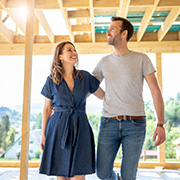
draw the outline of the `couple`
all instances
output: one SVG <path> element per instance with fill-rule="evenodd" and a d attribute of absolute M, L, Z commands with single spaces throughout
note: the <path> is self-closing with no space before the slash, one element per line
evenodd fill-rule
<path fill-rule="evenodd" d="M 73 180 L 84 180 L 86 174 L 91 174 L 95 172 L 95 150 L 92 130 L 90 126 L 85 112 L 86 98 L 92 93 L 99 98 L 103 100 L 103 110 L 98 138 L 97 157 L 97 175 L 100 179 L 109 180 L 115 180 L 119 179 L 126 180 L 135 180 L 139 160 L 146 132 L 146 119 L 144 109 L 144 103 L 142 98 L 143 78 L 147 81 L 152 94 L 153 100 L 157 115 L 158 120 L 156 129 L 154 134 L 153 141 L 157 140 L 155 144 L 157 146 L 161 144 L 165 141 L 164 116 L 164 106 L 162 96 L 155 74 L 155 70 L 148 57 L 144 54 L 131 51 L 127 48 L 127 43 L 133 34 L 133 25 L 127 20 L 120 17 L 112 17 L 112 22 L 107 32 L 107 44 L 114 46 L 114 53 L 104 57 L 97 65 L 93 72 L 94 77 L 86 71 L 77 70 L 74 65 L 78 62 L 78 57 L 75 46 L 69 42 L 63 42 L 57 45 L 52 63 L 50 76 L 47 79 L 41 93 L 45 96 L 45 103 L 43 113 L 42 136 L 41 147 L 43 151 L 43 155 L 39 173 L 57 176 L 57 179 L 62 180 L 72 179 Z M 118 177 L 113 170 L 113 166 L 116 155 L 121 144 L 123 153 L 121 169 L 121 177 Z M 100 82 L 105 78 L 105 93 L 99 86 Z M 55 111 L 51 117 L 51 111 L 52 104 L 55 108 Z"/>

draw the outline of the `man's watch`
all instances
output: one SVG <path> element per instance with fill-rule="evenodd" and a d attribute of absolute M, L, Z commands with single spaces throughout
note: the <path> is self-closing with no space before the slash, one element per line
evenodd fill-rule
<path fill-rule="evenodd" d="M 165 124 L 164 123 L 162 124 L 163 123 L 159 123 L 158 122 L 157 127 L 160 127 L 165 128 Z"/>

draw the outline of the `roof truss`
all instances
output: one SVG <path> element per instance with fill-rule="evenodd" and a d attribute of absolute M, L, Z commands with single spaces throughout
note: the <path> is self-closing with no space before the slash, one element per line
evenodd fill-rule
<path fill-rule="evenodd" d="M 164 47 L 164 44 L 169 43 L 170 51 L 174 49 L 173 43 L 179 43 L 180 39 L 180 1 L 174 0 L 120 0 L 115 0 L 111 1 L 107 0 L 75 0 L 77 1 L 69 0 L 35 0 L 35 8 L 34 39 L 33 41 L 36 47 L 40 48 L 45 44 L 51 47 L 56 43 L 60 41 L 68 40 L 78 44 L 78 47 L 85 47 L 85 43 L 91 43 L 93 48 L 96 47 L 97 51 L 102 52 L 99 48 L 93 45 L 94 44 L 101 45 L 98 43 L 105 43 L 107 39 L 106 34 L 110 21 L 110 17 L 115 16 L 121 16 L 126 18 L 133 23 L 135 33 L 129 43 L 137 44 L 129 47 L 139 47 L 139 43 L 143 44 L 147 43 L 149 49 L 145 48 L 144 50 L 149 52 L 160 51 L 155 47 L 151 47 L 151 43 L 160 44 L 162 43 L 161 47 Z M 11 19 L 15 22 L 16 26 L 15 30 L 9 29 L 6 22 L 0 21 L 0 46 L 5 48 L 6 46 L 7 51 L 0 50 L 0 55 L 5 54 L 9 55 L 8 51 L 14 46 L 15 50 L 18 44 L 20 48 L 25 42 L 25 37 L 26 25 L 22 18 L 17 14 L 17 8 L 21 7 L 26 5 L 24 0 L 0 0 L 0 17 L 1 21 L 3 12 L 7 13 L 7 19 Z M 62 14 L 69 34 L 60 35 L 54 34 L 54 30 L 46 18 L 44 10 L 59 10 Z M 47 35 L 39 35 L 39 24 L 41 24 Z M 111 47 L 109 47 L 109 51 L 104 49 L 105 53 L 111 52 Z M 161 48 L 161 52 L 165 52 L 166 48 Z M 43 50 L 39 52 L 46 54 L 49 51 L 45 52 Z M 57 16 L 56 22 L 61 23 Z M 17 30 L 18 29 L 22 30 L 22 35 Z M 19 50 L 16 54 L 21 54 Z M 142 49 L 140 48 L 137 50 L 142 51 Z M 87 54 L 89 52 L 86 48 Z"/>

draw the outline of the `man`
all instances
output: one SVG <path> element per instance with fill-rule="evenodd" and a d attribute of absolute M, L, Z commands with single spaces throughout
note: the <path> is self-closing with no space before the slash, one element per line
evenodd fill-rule
<path fill-rule="evenodd" d="M 146 120 L 144 108 L 144 102 L 142 96 L 144 78 L 147 82 L 151 92 L 158 120 L 156 129 L 154 134 L 153 141 L 157 140 L 154 146 L 158 146 L 165 141 L 165 130 L 163 126 L 165 122 L 164 117 L 164 105 L 162 95 L 155 74 L 155 70 L 149 58 L 145 54 L 134 52 L 128 49 L 127 44 L 133 33 L 133 25 L 127 20 L 120 17 L 112 17 L 112 22 L 107 32 L 107 44 L 114 46 L 114 53 L 104 57 L 97 65 L 93 72 L 94 76 L 101 82 L 105 77 L 105 95 L 103 103 L 103 110 L 98 140 L 97 157 L 97 175 L 100 179 L 107 180 L 115 180 L 119 179 L 113 170 L 114 161 L 120 145 L 122 145 L 122 153 L 121 176 L 122 180 L 135 180 L 137 171 L 138 164 L 145 137 L 146 127 Z"/>

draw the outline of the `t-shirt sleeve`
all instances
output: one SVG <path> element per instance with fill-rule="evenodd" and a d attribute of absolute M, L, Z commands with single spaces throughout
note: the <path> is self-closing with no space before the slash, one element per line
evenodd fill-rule
<path fill-rule="evenodd" d="M 45 83 L 45 84 L 42 89 L 41 94 L 50 99 L 53 99 L 52 90 L 52 81 L 48 75 L 46 82 Z"/>
<path fill-rule="evenodd" d="M 89 83 L 88 81 L 89 87 L 89 91 L 90 93 L 94 93 L 98 88 L 100 83 L 99 80 L 98 80 L 88 72 L 87 72 Z"/>
<path fill-rule="evenodd" d="M 96 66 L 92 73 L 95 77 L 99 77 L 97 78 L 103 79 L 104 77 L 102 69 L 102 60 L 100 60 Z"/>
<path fill-rule="evenodd" d="M 143 70 L 142 74 L 143 72 L 143 77 L 144 77 L 152 73 L 156 72 L 156 70 L 153 65 L 151 61 L 147 55 L 145 53 L 143 56 L 143 65 L 142 72 Z"/>

